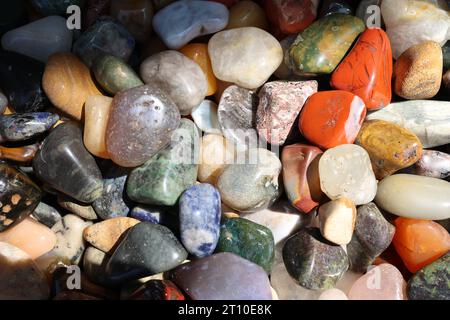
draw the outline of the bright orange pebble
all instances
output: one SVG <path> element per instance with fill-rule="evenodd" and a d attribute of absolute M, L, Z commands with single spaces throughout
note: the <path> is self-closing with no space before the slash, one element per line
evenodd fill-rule
<path fill-rule="evenodd" d="M 201 68 L 205 74 L 208 85 L 207 96 L 213 95 L 217 89 L 217 80 L 214 75 L 212 68 L 211 62 L 208 53 L 208 48 L 207 44 L 197 43 L 193 43 L 185 46 L 179 50 L 183 54 L 189 58 L 195 61 Z"/>
<path fill-rule="evenodd" d="M 416 272 L 439 258 L 450 250 L 450 234 L 439 224 L 430 220 L 419 220 L 400 217 L 395 220 L 396 230 L 393 240 L 394 247 L 408 269 L 412 274 Z"/>
<path fill-rule="evenodd" d="M 328 149 L 343 144 L 352 144 L 356 138 L 366 115 L 366 108 L 361 98 L 349 92 L 338 90 L 332 91 L 324 91 L 318 92 L 309 97 L 302 110 L 299 121 L 299 128 L 302 134 L 312 143 L 324 149 Z"/>

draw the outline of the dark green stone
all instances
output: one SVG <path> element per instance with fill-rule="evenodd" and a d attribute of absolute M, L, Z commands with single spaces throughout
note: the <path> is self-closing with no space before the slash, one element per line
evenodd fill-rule
<path fill-rule="evenodd" d="M 93 72 L 98 83 L 108 92 L 113 95 L 121 91 L 133 88 L 144 84 L 132 68 L 121 59 L 111 55 L 104 55 L 95 60 L 93 66 Z"/>
<path fill-rule="evenodd" d="M 231 219 L 228 219 L 221 225 L 219 242 L 216 248 L 216 252 L 231 252 L 259 265 L 268 273 L 270 273 L 274 259 L 274 239 L 271 230 L 263 226 L 246 219 L 240 218 L 235 218 Z"/>
<path fill-rule="evenodd" d="M 446 254 L 437 260 L 421 269 L 411 277 L 408 283 L 407 290 L 409 299 L 414 300 L 450 300 L 450 251 Z"/>
<path fill-rule="evenodd" d="M 346 254 L 342 247 L 327 241 L 321 235 L 319 229 L 315 228 L 307 228 L 300 231 L 288 239 L 283 247 L 282 254 L 284 263 L 289 274 L 302 286 L 308 289 L 315 290 L 320 290 L 332 288 L 348 269 L 349 265 L 348 259 Z"/>
<path fill-rule="evenodd" d="M 31 0 L 33 7 L 41 14 L 45 16 L 54 15 L 60 15 L 65 16 L 67 13 L 67 8 L 72 5 L 76 5 L 82 8 L 84 4 L 85 0 Z"/>

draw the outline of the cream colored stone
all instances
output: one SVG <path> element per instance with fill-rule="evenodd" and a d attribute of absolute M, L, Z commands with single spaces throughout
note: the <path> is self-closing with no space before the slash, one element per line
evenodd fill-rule
<path fill-rule="evenodd" d="M 334 288 L 323 291 L 322 293 L 319 297 L 318 300 L 348 300 L 348 298 L 345 293 L 338 289 Z"/>
<path fill-rule="evenodd" d="M 320 230 L 324 238 L 336 244 L 343 245 L 348 244 L 351 240 L 355 225 L 356 217 L 356 208 L 351 200 L 344 198 L 339 198 L 339 199 L 331 201 L 319 207 L 318 214 L 320 226 Z"/>
<path fill-rule="evenodd" d="M 112 98 L 99 95 L 92 95 L 87 98 L 85 105 L 84 142 L 86 148 L 89 152 L 98 157 L 109 159 L 109 156 L 106 150 L 105 136 L 112 100 Z"/>

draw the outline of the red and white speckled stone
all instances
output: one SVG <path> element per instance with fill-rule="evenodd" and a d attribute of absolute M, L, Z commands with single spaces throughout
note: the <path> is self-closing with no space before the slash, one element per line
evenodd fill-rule
<path fill-rule="evenodd" d="M 257 111 L 256 120 L 256 124 L 259 135 L 271 144 L 278 145 L 282 145 L 286 140 L 296 119 L 307 99 L 318 90 L 318 84 L 316 80 L 310 81 L 275 81 L 266 83 L 262 88 L 259 94 L 260 99 Z"/>

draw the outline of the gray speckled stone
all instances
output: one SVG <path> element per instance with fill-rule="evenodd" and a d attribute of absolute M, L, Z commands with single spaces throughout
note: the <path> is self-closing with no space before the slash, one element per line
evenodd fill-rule
<path fill-rule="evenodd" d="M 62 219 L 62 217 L 58 210 L 51 206 L 43 202 L 40 202 L 32 214 L 33 217 L 41 223 L 49 227 L 50 228 L 60 220 Z"/>
<path fill-rule="evenodd" d="M 20 141 L 32 138 L 48 130 L 59 120 L 59 115 L 47 112 L 31 112 L 27 113 L 6 115 L 0 115 L 0 142 L 9 141 Z"/>

